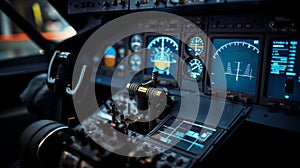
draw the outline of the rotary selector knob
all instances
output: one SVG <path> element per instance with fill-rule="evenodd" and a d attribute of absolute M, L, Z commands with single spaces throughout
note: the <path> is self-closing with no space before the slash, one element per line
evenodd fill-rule
<path fill-rule="evenodd" d="M 110 5 L 111 4 L 107 1 L 104 1 L 103 4 L 103 6 L 108 8 Z"/>

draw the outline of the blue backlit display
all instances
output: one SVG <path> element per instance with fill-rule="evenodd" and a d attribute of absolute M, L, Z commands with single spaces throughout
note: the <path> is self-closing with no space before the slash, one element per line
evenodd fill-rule
<path fill-rule="evenodd" d="M 206 126 L 203 125 L 199 123 L 195 123 L 188 121 L 176 118 L 176 119 L 172 117 L 151 137 L 159 141 L 170 145 L 180 149 L 196 155 L 197 154 L 201 152 L 206 146 L 208 142 L 214 135 L 217 131 L 217 129 Z"/>
<path fill-rule="evenodd" d="M 221 79 L 220 75 L 225 75 L 227 84 L 227 90 L 241 93 L 254 94 L 256 93 L 256 88 L 258 68 L 259 61 L 260 47 L 260 39 L 247 39 L 225 38 L 213 38 L 213 44 L 215 48 L 215 52 L 213 53 L 211 65 L 211 72 L 210 76 L 211 80 L 211 87 L 222 89 L 225 89 Z M 223 65 L 224 70 L 224 74 L 217 73 L 221 67 L 216 63 L 218 59 Z"/>
<path fill-rule="evenodd" d="M 148 36 L 147 41 L 147 47 L 148 51 L 147 58 L 147 67 L 151 67 L 146 70 L 146 75 L 151 75 L 152 71 L 155 70 L 159 72 L 157 73 L 161 76 L 159 77 L 168 78 L 172 78 L 172 75 L 175 75 L 176 75 L 177 71 L 178 53 L 179 49 L 178 44 L 178 39 L 174 37 L 168 36 L 159 36 L 153 35 L 155 36 Z"/>
<path fill-rule="evenodd" d="M 271 42 L 272 46 L 271 47 L 270 57 L 268 64 L 269 69 L 267 70 L 268 74 L 268 86 L 267 97 L 282 99 L 294 101 L 300 102 L 300 56 L 299 41 L 295 40 L 272 40 Z"/>

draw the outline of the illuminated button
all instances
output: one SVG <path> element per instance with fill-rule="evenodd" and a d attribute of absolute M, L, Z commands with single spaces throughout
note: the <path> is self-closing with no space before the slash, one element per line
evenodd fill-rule
<path fill-rule="evenodd" d="M 247 29 L 252 28 L 252 25 L 250 24 L 245 24 L 245 28 L 249 28 Z"/>
<path fill-rule="evenodd" d="M 220 24 L 220 28 L 224 29 L 225 27 L 226 29 L 226 25 L 224 24 Z"/>
<path fill-rule="evenodd" d="M 149 2 L 149 0 L 141 0 L 141 3 L 144 4 L 148 4 Z"/>
<path fill-rule="evenodd" d="M 232 24 L 228 24 L 227 28 L 228 27 L 229 28 L 233 28 L 235 26 Z"/>
<path fill-rule="evenodd" d="M 236 24 L 236 28 L 242 28 L 243 27 L 242 24 Z"/>
<path fill-rule="evenodd" d="M 170 0 L 171 3 L 175 5 L 180 2 L 178 1 L 180 0 Z"/>
<path fill-rule="evenodd" d="M 184 4 L 185 2 L 185 0 L 170 0 L 170 2 L 174 5 L 179 4 L 177 3 Z"/>
<path fill-rule="evenodd" d="M 207 137 L 208 135 L 205 131 L 203 134 L 202 132 L 201 138 L 203 138 L 203 139 Z"/>

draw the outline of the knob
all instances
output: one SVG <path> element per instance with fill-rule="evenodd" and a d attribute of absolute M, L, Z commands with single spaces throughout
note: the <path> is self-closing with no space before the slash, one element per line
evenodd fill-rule
<path fill-rule="evenodd" d="M 68 135 L 64 132 L 63 131 L 59 131 L 57 134 L 58 137 L 63 141 L 68 144 L 72 144 L 73 142 L 73 141 L 70 135 Z"/>
<path fill-rule="evenodd" d="M 126 0 L 121 0 L 120 2 L 120 6 L 121 4 L 124 8 L 126 4 Z"/>
<path fill-rule="evenodd" d="M 145 151 L 145 152 L 149 150 L 151 148 L 146 144 L 145 143 L 142 147 L 143 151 Z"/>
<path fill-rule="evenodd" d="M 170 155 L 168 156 L 167 156 L 166 160 L 170 162 L 174 162 L 175 160 L 174 156 Z"/>
<path fill-rule="evenodd" d="M 108 8 L 110 5 L 111 4 L 107 1 L 104 1 L 103 4 L 103 6 Z"/>
<path fill-rule="evenodd" d="M 159 0 L 154 0 L 154 2 L 153 3 L 157 6 L 159 4 Z"/>
<path fill-rule="evenodd" d="M 75 128 L 79 123 L 78 119 L 75 117 L 72 117 L 68 118 L 68 119 L 67 123 L 68 121 L 68 126 L 71 128 Z"/>
<path fill-rule="evenodd" d="M 112 6 L 118 6 L 118 0 L 114 0 L 112 4 L 114 5 Z"/>
<path fill-rule="evenodd" d="M 182 160 L 181 158 L 177 160 L 176 165 L 178 166 L 182 166 L 184 163 L 183 158 Z"/>
<path fill-rule="evenodd" d="M 80 129 L 79 134 L 80 137 L 79 138 L 81 142 L 82 145 L 87 145 L 88 144 L 87 135 L 84 129 Z"/>
<path fill-rule="evenodd" d="M 141 4 L 140 1 L 136 1 L 135 4 L 137 7 L 140 7 Z"/>

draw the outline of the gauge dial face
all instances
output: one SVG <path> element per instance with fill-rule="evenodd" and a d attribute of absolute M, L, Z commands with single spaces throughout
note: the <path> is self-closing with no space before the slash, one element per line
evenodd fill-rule
<path fill-rule="evenodd" d="M 131 70 L 137 72 L 135 71 L 139 71 L 141 67 L 142 61 L 142 60 L 141 56 L 137 54 L 133 54 L 130 58 L 130 62 Z"/>
<path fill-rule="evenodd" d="M 189 77 L 193 79 L 199 80 L 201 77 L 201 76 L 203 69 L 203 65 L 201 60 L 196 58 L 192 58 L 194 59 L 188 59 L 187 62 L 186 71 Z"/>
<path fill-rule="evenodd" d="M 141 49 L 143 45 L 143 43 L 142 36 L 137 34 L 135 35 L 133 35 L 130 40 L 130 46 L 133 51 L 137 51 Z"/>
<path fill-rule="evenodd" d="M 154 66 L 154 70 L 158 71 L 159 74 L 163 74 L 168 75 L 170 74 L 171 68 L 172 65 L 176 65 L 177 61 L 178 47 L 178 42 L 176 42 L 173 38 L 166 36 L 159 36 L 157 37 L 156 37 L 150 41 L 147 47 L 148 50 L 149 48 L 149 60 Z"/>
<path fill-rule="evenodd" d="M 104 64 L 105 66 L 110 68 L 113 67 L 115 67 L 113 66 L 117 63 L 116 62 L 117 53 L 115 48 L 111 46 L 107 47 L 104 53 Z"/>
<path fill-rule="evenodd" d="M 256 87 L 257 75 L 259 60 L 259 55 L 260 51 L 259 49 L 260 41 L 257 39 L 220 39 L 218 38 L 213 40 L 214 46 L 216 47 L 216 51 L 212 57 L 211 82 L 211 86 L 217 88 L 224 89 L 222 83 L 224 82 L 219 79 L 223 78 L 219 75 L 221 75 L 226 77 L 227 88 L 225 89 L 232 91 L 246 93 L 254 94 Z M 220 68 L 224 68 L 222 72 Z"/>
<path fill-rule="evenodd" d="M 190 38 L 188 42 L 188 46 L 187 48 L 189 55 L 196 57 L 201 55 L 203 52 L 205 48 L 205 44 L 202 38 L 203 37 L 198 36 L 194 36 Z"/>

